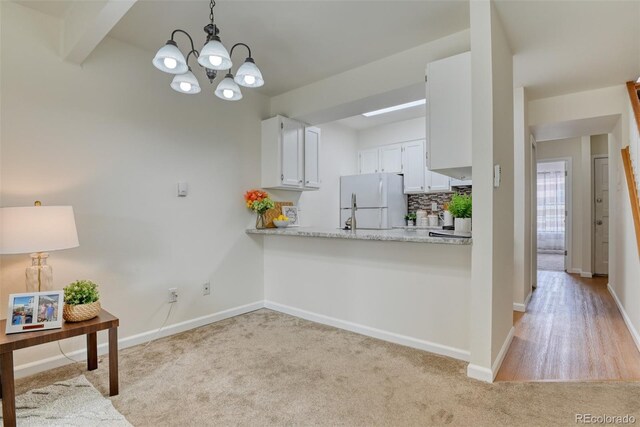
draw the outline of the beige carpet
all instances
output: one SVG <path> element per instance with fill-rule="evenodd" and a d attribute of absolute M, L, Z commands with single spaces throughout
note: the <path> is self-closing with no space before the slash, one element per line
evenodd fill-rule
<path fill-rule="evenodd" d="M 618 415 L 632 414 L 640 420 L 640 383 L 507 383 L 487 384 L 469 379 L 465 375 L 465 363 L 310 322 L 267 310 L 251 313 L 157 341 L 144 350 L 141 346 L 122 350 L 120 362 L 121 383 L 120 395 L 112 399 L 115 407 L 134 425 L 380 425 L 401 426 L 424 425 L 575 425 L 575 413 Z M 106 357 L 97 371 L 84 372 L 84 364 L 76 364 L 18 381 L 18 393 L 84 374 L 103 394 L 109 389 Z"/>

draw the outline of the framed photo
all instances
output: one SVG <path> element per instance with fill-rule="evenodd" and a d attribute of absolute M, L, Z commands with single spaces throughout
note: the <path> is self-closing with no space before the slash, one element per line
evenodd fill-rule
<path fill-rule="evenodd" d="M 46 292 L 38 292 L 30 293 L 10 294 L 7 314 L 6 329 L 7 334 L 59 328 L 62 326 L 62 317 L 64 301 L 63 291 L 50 291 Z"/>
<path fill-rule="evenodd" d="M 289 226 L 300 226 L 298 206 L 282 206 L 282 214 L 289 218 L 290 221 Z"/>

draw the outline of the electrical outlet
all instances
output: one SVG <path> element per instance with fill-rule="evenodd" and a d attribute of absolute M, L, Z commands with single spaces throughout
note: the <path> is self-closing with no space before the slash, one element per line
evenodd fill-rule
<path fill-rule="evenodd" d="M 174 303 L 178 301 L 178 289 L 176 288 L 169 288 L 168 293 L 169 291 L 168 299 L 168 303 Z"/>
<path fill-rule="evenodd" d="M 202 292 L 203 296 L 210 295 L 211 291 L 211 287 L 210 282 L 207 282 L 202 285 Z"/>

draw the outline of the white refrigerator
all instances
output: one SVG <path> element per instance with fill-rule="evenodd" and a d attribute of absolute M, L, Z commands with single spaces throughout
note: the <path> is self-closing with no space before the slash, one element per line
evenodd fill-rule
<path fill-rule="evenodd" d="M 344 227 L 346 222 L 351 216 L 351 208 L 352 194 L 356 194 L 356 229 L 389 229 L 395 226 L 404 226 L 404 217 L 407 212 L 407 199 L 404 193 L 403 176 L 390 173 L 376 173 L 345 176 L 340 177 L 340 226 Z"/>

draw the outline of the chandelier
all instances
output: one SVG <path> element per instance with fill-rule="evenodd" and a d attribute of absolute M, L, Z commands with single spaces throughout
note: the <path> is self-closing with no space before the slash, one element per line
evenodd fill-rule
<path fill-rule="evenodd" d="M 208 79 L 212 84 L 215 79 L 218 71 L 226 70 L 227 72 L 224 78 L 218 85 L 214 93 L 220 98 L 226 100 L 242 100 L 242 94 L 238 85 L 251 88 L 263 86 L 264 82 L 261 72 L 253 60 L 250 47 L 243 43 L 235 43 L 229 52 L 223 45 L 219 36 L 220 29 L 214 22 L 214 12 L 215 0 L 210 0 L 210 23 L 205 26 L 206 41 L 200 52 L 195 49 L 193 39 L 186 31 L 179 29 L 174 30 L 171 35 L 171 39 L 157 52 L 152 62 L 155 67 L 164 72 L 175 75 L 170 85 L 177 92 L 188 94 L 197 94 L 202 90 L 189 64 L 189 59 L 193 56 L 200 67 L 204 68 Z M 235 77 L 232 73 L 232 65 L 231 57 L 235 48 L 241 46 L 248 50 L 248 56 L 243 64 L 238 68 Z M 185 58 L 174 39 L 177 33 L 182 33 L 188 37 L 191 49 Z"/>

